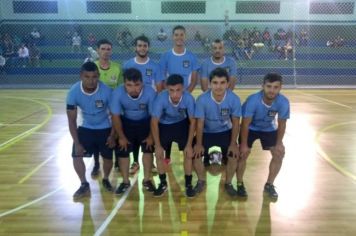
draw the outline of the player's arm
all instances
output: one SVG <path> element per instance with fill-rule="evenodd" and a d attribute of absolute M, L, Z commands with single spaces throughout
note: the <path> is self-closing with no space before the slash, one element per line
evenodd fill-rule
<path fill-rule="evenodd" d="M 129 143 L 123 131 L 122 123 L 121 118 L 118 114 L 113 114 L 112 116 L 112 120 L 115 132 L 118 134 L 118 143 L 121 149 L 126 151 L 127 149 L 128 143 Z"/>
<path fill-rule="evenodd" d="M 237 158 L 239 157 L 239 152 L 237 143 L 237 139 L 240 129 L 240 118 L 238 117 L 233 116 L 232 119 L 232 128 L 230 142 L 228 149 L 228 156 L 231 156 Z"/>
<path fill-rule="evenodd" d="M 76 106 L 72 105 L 67 105 L 67 114 L 69 129 L 71 136 L 73 140 L 74 144 L 75 155 L 79 157 L 82 157 L 84 154 L 84 149 L 82 145 L 80 144 L 78 136 L 77 125 L 77 110 Z"/>
<path fill-rule="evenodd" d="M 192 148 L 193 140 L 196 128 L 196 119 L 193 117 L 189 117 L 189 122 L 190 122 L 189 126 L 189 130 L 187 143 L 184 149 L 184 151 L 187 157 L 192 158 L 193 156 L 193 146 Z"/>
<path fill-rule="evenodd" d="M 206 90 L 208 90 L 208 82 L 209 84 L 208 80 L 209 82 L 208 78 L 201 78 L 200 82 L 201 80 L 201 88 L 204 93 Z"/>
<path fill-rule="evenodd" d="M 203 137 L 204 119 L 205 118 L 199 118 L 197 119 L 196 120 L 196 144 L 194 148 L 194 155 L 197 159 L 198 158 L 204 155 Z"/>
<path fill-rule="evenodd" d="M 230 76 L 229 79 L 229 89 L 231 89 L 233 91 L 236 85 L 237 81 L 237 77 L 234 76 Z"/>
<path fill-rule="evenodd" d="M 192 71 L 190 85 L 189 83 L 188 90 L 191 94 L 194 89 L 196 85 L 197 81 L 197 71 Z"/>
<path fill-rule="evenodd" d="M 242 120 L 241 126 L 240 137 L 241 142 L 240 145 L 240 156 L 244 158 L 247 157 L 250 152 L 250 148 L 248 148 L 248 142 L 247 144 L 249 131 L 249 126 L 252 121 L 252 117 L 244 117 Z"/>

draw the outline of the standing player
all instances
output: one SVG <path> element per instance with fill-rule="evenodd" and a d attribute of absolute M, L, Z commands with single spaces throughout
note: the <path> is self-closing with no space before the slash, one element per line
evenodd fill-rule
<path fill-rule="evenodd" d="M 115 194 L 122 194 L 130 187 L 129 176 L 129 154 L 133 151 L 133 147 L 137 146 L 141 146 L 143 154 L 144 176 L 143 185 L 148 192 L 153 192 L 155 189 L 150 179 L 150 175 L 153 161 L 153 139 L 150 130 L 150 114 L 156 93 L 151 86 L 144 85 L 140 71 L 134 68 L 125 69 L 124 76 L 124 84 L 114 90 L 110 106 L 112 114 L 115 130 L 119 137 L 118 142 L 119 146 L 115 156 L 119 157 L 121 173 L 123 177 L 123 181 L 117 189 Z"/>
<path fill-rule="evenodd" d="M 230 196 L 235 196 L 238 194 L 231 183 L 233 177 L 236 171 L 238 158 L 239 158 L 239 149 L 237 143 L 237 139 L 239 132 L 239 125 L 241 114 L 241 105 L 239 97 L 230 90 L 228 89 L 229 83 L 229 76 L 225 69 L 221 68 L 216 68 L 211 72 L 209 78 L 211 87 L 212 88 L 199 96 L 196 103 L 195 117 L 197 118 L 197 128 L 196 132 L 197 142 L 194 149 L 197 159 L 194 161 L 201 162 L 200 158 L 203 154 L 208 160 L 208 151 L 210 147 L 217 146 L 221 147 L 223 157 L 227 158 L 226 175 L 225 189 Z"/>
<path fill-rule="evenodd" d="M 263 150 L 270 150 L 272 157 L 269 167 L 269 174 L 263 190 L 272 198 L 278 198 L 278 195 L 273 184 L 276 177 L 281 167 L 283 158 L 285 153 L 285 148 L 282 141 L 285 133 L 286 126 L 286 122 L 290 115 L 290 107 L 288 99 L 280 93 L 282 86 L 282 76 L 275 73 L 269 73 L 264 77 L 262 89 L 260 92 L 250 95 L 243 105 L 243 117 L 241 126 L 240 143 L 240 157 L 237 170 L 237 180 L 239 185 L 242 186 L 246 196 L 248 196 L 243 186 L 243 176 L 246 165 L 246 161 L 250 153 L 250 150 L 255 140 L 260 138 Z"/>
<path fill-rule="evenodd" d="M 172 49 L 161 56 L 160 62 L 160 66 L 163 74 L 163 78 L 166 79 L 169 75 L 173 74 L 177 74 L 182 76 L 184 80 L 184 89 L 191 93 L 194 89 L 196 85 L 197 81 L 197 71 L 199 68 L 197 57 L 192 53 L 186 49 L 185 44 L 186 35 L 186 31 L 184 27 L 180 25 L 173 27 L 173 42 L 174 44 Z M 171 144 L 166 151 L 166 157 L 169 163 L 169 159 L 171 151 Z"/>
<path fill-rule="evenodd" d="M 85 175 L 85 165 L 83 161 L 83 156 L 90 156 L 95 152 L 99 153 L 103 156 L 104 170 L 104 176 L 102 183 L 106 190 L 112 191 L 111 185 L 108 179 L 112 166 L 112 148 L 115 144 L 115 139 L 111 127 L 111 123 L 108 111 L 109 102 L 111 95 L 111 89 L 101 82 L 99 82 L 99 73 L 96 64 L 92 62 L 87 62 L 82 65 L 80 75 L 81 81 L 74 84 L 68 93 L 67 100 L 67 113 L 70 133 L 74 142 L 72 151 L 73 163 L 74 168 L 81 182 L 80 188 L 74 193 L 73 197 L 77 199 L 85 195 L 90 193 L 90 188 Z M 83 120 L 82 126 L 77 126 L 77 107 L 81 108 Z"/>
<path fill-rule="evenodd" d="M 97 52 L 99 56 L 99 60 L 95 62 L 99 69 L 100 77 L 100 81 L 101 81 L 108 86 L 114 90 L 118 85 L 122 83 L 122 72 L 121 65 L 112 61 L 111 62 L 112 50 L 112 44 L 108 39 L 102 39 L 97 42 Z M 99 173 L 100 168 L 99 159 L 99 154 L 94 152 L 94 159 L 95 163 L 91 175 L 96 177 Z M 116 170 L 120 169 L 117 157 L 114 165 Z"/>
<path fill-rule="evenodd" d="M 191 94 L 184 90 L 183 77 L 179 75 L 173 74 L 168 77 L 166 83 L 167 89 L 158 95 L 154 103 L 151 122 L 151 128 L 154 139 L 157 168 L 159 173 L 160 183 L 153 196 L 161 196 L 166 192 L 167 188 L 166 174 L 164 168 L 163 162 L 164 156 L 164 151 L 174 142 L 178 143 L 179 150 L 183 150 L 184 160 L 185 185 L 187 197 L 194 197 L 196 194 L 192 186 L 193 154 L 193 150 L 192 146 L 195 129 L 194 109 L 195 103 L 193 96 Z M 200 166 L 194 166 L 198 176 L 199 181 L 204 181 L 204 167 L 200 161 Z"/>
<path fill-rule="evenodd" d="M 216 68 L 218 67 L 223 68 L 228 72 L 229 78 L 229 87 L 232 91 L 233 90 L 236 84 L 237 80 L 237 64 L 235 60 L 233 58 L 225 56 L 225 52 L 224 43 L 221 39 L 216 39 L 212 44 L 212 56 L 204 61 L 201 66 L 201 87 L 203 91 L 204 91 L 208 90 L 209 84 L 209 76 L 211 72 L 212 71 Z"/>
<path fill-rule="evenodd" d="M 125 70 L 129 68 L 136 68 L 141 72 L 142 76 L 143 83 L 153 88 L 155 91 L 160 92 L 163 88 L 162 78 L 160 68 L 158 64 L 153 61 L 148 57 L 148 53 L 150 44 L 149 39 L 145 36 L 140 36 L 134 39 L 135 44 L 135 48 L 136 56 L 125 63 L 123 67 Z M 138 155 L 139 151 L 139 145 L 133 147 L 133 158 L 134 160 L 130 168 L 130 174 L 136 173 L 139 169 Z"/>

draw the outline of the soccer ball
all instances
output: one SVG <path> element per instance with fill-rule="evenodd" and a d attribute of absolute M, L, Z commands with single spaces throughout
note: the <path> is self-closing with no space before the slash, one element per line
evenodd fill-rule
<path fill-rule="evenodd" d="M 214 146 L 210 148 L 208 153 L 209 155 L 209 161 L 211 165 L 215 164 L 217 165 L 221 165 L 222 157 L 222 155 L 221 148 L 216 146 Z"/>

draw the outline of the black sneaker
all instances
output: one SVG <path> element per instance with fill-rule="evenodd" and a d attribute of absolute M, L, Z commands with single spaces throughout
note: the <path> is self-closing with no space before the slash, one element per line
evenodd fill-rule
<path fill-rule="evenodd" d="M 115 194 L 119 194 L 118 195 L 123 193 L 127 191 L 130 186 L 131 186 L 130 183 L 121 183 L 117 189 L 116 188 Z"/>
<path fill-rule="evenodd" d="M 275 189 L 275 186 L 272 184 L 266 183 L 264 187 L 264 192 L 268 194 L 269 196 L 270 197 L 274 199 L 277 199 L 278 198 L 278 194 Z"/>
<path fill-rule="evenodd" d="M 243 182 L 242 183 L 238 183 L 237 186 L 237 195 L 240 197 L 247 197 L 248 195 Z"/>
<path fill-rule="evenodd" d="M 93 177 L 97 177 L 99 174 L 100 170 L 100 166 L 98 165 L 94 165 L 93 170 L 92 168 L 91 176 Z"/>
<path fill-rule="evenodd" d="M 192 185 L 188 185 L 187 187 L 186 185 L 186 197 L 191 198 L 193 198 L 196 194 L 196 193 L 193 188 Z"/>
<path fill-rule="evenodd" d="M 150 192 L 154 192 L 156 190 L 155 187 L 151 181 L 152 180 L 147 180 L 149 181 L 143 181 L 142 184 L 146 191 Z"/>
<path fill-rule="evenodd" d="M 197 183 L 194 188 L 195 193 L 198 194 L 202 192 L 205 188 L 206 184 L 206 181 L 204 180 L 198 180 Z"/>
<path fill-rule="evenodd" d="M 225 191 L 232 197 L 237 196 L 238 193 L 237 192 L 234 188 L 232 184 L 231 183 L 227 183 L 223 186 L 225 187 Z"/>
<path fill-rule="evenodd" d="M 78 199 L 90 194 L 90 188 L 89 183 L 85 182 L 87 183 L 82 183 L 78 190 L 74 193 L 73 197 L 74 199 Z"/>
<path fill-rule="evenodd" d="M 102 184 L 105 190 L 109 192 L 112 192 L 113 190 L 113 188 L 111 184 L 108 179 L 102 179 Z"/>
<path fill-rule="evenodd" d="M 154 197 L 159 197 L 163 196 L 163 195 L 167 190 L 168 188 L 167 183 L 164 182 L 164 183 L 161 182 L 158 187 L 154 192 Z"/>

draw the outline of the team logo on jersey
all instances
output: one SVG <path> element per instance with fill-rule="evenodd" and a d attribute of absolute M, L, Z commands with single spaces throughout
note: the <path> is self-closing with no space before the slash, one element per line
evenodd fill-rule
<path fill-rule="evenodd" d="M 277 111 L 271 110 L 268 111 L 268 116 L 271 117 L 275 117 L 275 116 L 277 113 Z"/>
<path fill-rule="evenodd" d="M 139 109 L 142 110 L 146 110 L 147 108 L 147 104 L 142 103 L 140 104 L 139 105 Z"/>
<path fill-rule="evenodd" d="M 225 117 L 223 116 L 229 116 L 230 111 L 229 113 L 230 109 L 228 108 L 222 108 L 220 112 L 221 116 Z"/>
<path fill-rule="evenodd" d="M 95 100 L 96 109 L 97 108 L 103 108 L 104 107 L 104 103 L 103 100 Z"/>
<path fill-rule="evenodd" d="M 179 114 L 183 117 L 185 117 L 186 113 L 187 113 L 187 109 L 185 108 L 179 108 L 178 110 Z"/>
<path fill-rule="evenodd" d="M 152 69 L 148 69 L 150 68 L 146 69 L 146 76 L 152 76 L 153 72 Z"/>
<path fill-rule="evenodd" d="M 190 66 L 190 61 L 186 60 L 184 60 L 183 63 L 183 67 L 185 68 L 189 68 Z"/>

